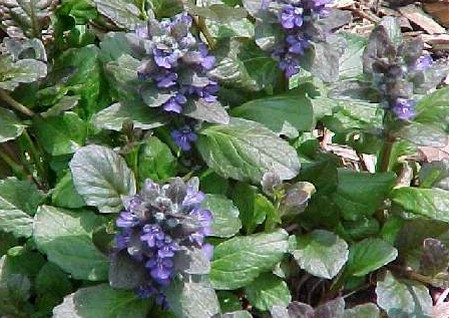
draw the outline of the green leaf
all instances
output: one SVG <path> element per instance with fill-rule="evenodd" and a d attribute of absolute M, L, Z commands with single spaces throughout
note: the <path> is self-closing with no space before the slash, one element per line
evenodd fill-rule
<path fill-rule="evenodd" d="M 240 117 L 258 122 L 266 126 L 266 127 L 279 134 L 288 134 L 284 133 L 290 128 L 287 125 L 294 127 L 297 131 L 310 131 L 314 126 L 314 121 L 312 105 L 309 99 L 302 95 L 283 95 L 271 97 L 267 97 L 263 99 L 258 99 L 250 101 L 232 110 L 232 116 Z"/>
<path fill-rule="evenodd" d="M 143 86 L 141 89 L 141 94 L 143 102 L 148 106 L 152 108 L 156 108 L 161 106 L 171 98 L 175 96 L 175 92 L 164 92 L 154 86 L 155 85 L 150 84 L 149 85 Z"/>
<path fill-rule="evenodd" d="M 288 234 L 282 229 L 272 233 L 264 233 L 241 237 L 236 237 L 222 243 L 215 247 L 210 276 L 214 288 L 227 290 L 236 289 L 244 286 L 256 279 L 259 274 L 269 271 L 282 259 L 288 248 Z"/>
<path fill-rule="evenodd" d="M 214 171 L 223 176 L 233 178 L 239 180 L 250 180 L 254 182 L 259 182 L 264 172 L 270 170 L 278 174 L 281 179 L 290 179 L 294 177 L 298 174 L 300 164 L 295 150 L 285 141 L 276 136 L 275 134 L 265 127 L 255 122 L 241 119 L 232 118 L 230 124 L 224 125 L 210 126 L 201 130 L 197 145 L 199 151 L 206 162 Z"/>
<path fill-rule="evenodd" d="M 32 233 L 33 220 L 32 218 L 43 198 L 43 195 L 38 190 L 34 184 L 29 181 L 20 181 L 14 178 L 7 178 L 9 179 L 0 180 L 0 230 L 13 233 L 15 237 L 29 237 Z"/>
<path fill-rule="evenodd" d="M 96 286 L 78 289 L 76 292 L 65 297 L 63 303 L 54 308 L 53 313 L 53 318 L 117 318 L 122 317 L 145 318 L 151 304 L 148 300 L 143 299 L 139 299 L 137 295 L 132 291 L 128 291 L 112 289 L 106 284 L 102 284 Z"/>
<path fill-rule="evenodd" d="M 378 307 L 373 303 L 368 303 L 366 304 L 358 305 L 350 309 L 345 310 L 343 318 L 380 318 L 380 312 Z"/>
<path fill-rule="evenodd" d="M 252 318 L 253 316 L 248 311 L 240 310 L 239 311 L 229 312 L 224 313 L 224 314 L 213 316 L 213 318 Z"/>
<path fill-rule="evenodd" d="M 34 82 L 38 79 L 45 77 L 47 74 L 47 68 L 46 64 L 40 61 L 32 59 L 21 59 L 17 61 L 13 60 L 12 56 L 8 55 L 0 55 L 0 89 L 12 91 L 22 83 L 30 83 Z"/>
<path fill-rule="evenodd" d="M 142 282 L 149 279 L 149 276 L 144 266 L 142 266 L 142 263 L 134 259 L 125 251 L 122 251 L 112 256 L 112 258 L 109 269 L 109 283 L 112 288 L 123 289 L 133 289 L 137 288 L 142 285 Z"/>
<path fill-rule="evenodd" d="M 447 133 L 443 130 L 433 125 L 427 124 L 423 124 L 416 122 L 414 122 L 404 127 L 397 133 L 398 137 L 402 138 L 416 145 L 421 146 L 426 146 L 438 148 L 444 148 L 447 144 Z"/>
<path fill-rule="evenodd" d="M 242 307 L 240 303 L 239 297 L 233 293 L 228 291 L 218 291 L 217 294 L 220 303 L 220 307 L 222 312 L 228 312 L 237 311 L 241 310 Z"/>
<path fill-rule="evenodd" d="M 381 127 L 382 125 L 382 110 L 378 109 L 377 104 L 354 100 L 347 100 L 322 97 L 318 97 L 311 100 L 314 108 L 314 112 L 317 119 L 322 119 L 326 126 L 338 133 L 342 133 L 362 129 L 370 131 L 374 128 Z"/>
<path fill-rule="evenodd" d="M 188 282 L 174 281 L 170 285 L 165 291 L 170 310 L 174 312 L 177 317 L 191 318 L 206 317 L 211 317 L 220 311 L 218 299 L 214 289 L 211 287 L 209 282 L 202 281 L 198 282 L 192 281 Z"/>
<path fill-rule="evenodd" d="M 449 214 L 447 213 L 449 208 L 449 191 L 442 190 L 437 188 L 431 189 L 427 189 L 407 187 L 396 189 L 392 192 L 392 198 L 394 202 L 402 206 L 406 211 L 421 215 L 437 221 L 449 222 Z"/>
<path fill-rule="evenodd" d="M 123 41 L 128 41 L 126 38 L 122 39 L 117 33 L 115 37 L 107 38 L 103 45 L 101 58 L 105 60 L 114 59 L 114 60 L 107 63 L 106 68 L 110 88 L 114 97 L 126 105 L 136 103 L 143 104 L 139 92 L 143 84 L 138 78 L 136 70 L 140 66 L 141 62 L 130 55 L 125 53 L 125 44 L 122 44 Z M 111 46 L 120 51 L 113 51 L 113 48 L 108 48 Z"/>
<path fill-rule="evenodd" d="M 97 46 L 93 45 L 88 45 L 81 48 L 74 48 L 66 50 L 55 59 L 54 66 L 52 73 L 52 82 L 56 84 L 57 89 L 65 88 L 70 95 L 78 95 L 81 97 L 79 105 L 85 112 L 85 117 L 89 117 L 99 109 L 103 108 L 103 105 L 98 101 L 100 93 L 100 87 L 102 83 L 101 73 L 99 61 L 99 50 Z"/>
<path fill-rule="evenodd" d="M 260 310 L 265 311 L 269 311 L 272 307 L 277 305 L 286 306 L 289 304 L 292 298 L 286 282 L 280 278 L 270 273 L 266 273 L 261 275 L 255 280 L 251 283 L 245 287 L 245 292 L 248 299 L 253 306 Z"/>
<path fill-rule="evenodd" d="M 368 216 L 372 215 L 389 193 L 393 186 L 395 181 L 395 177 L 394 173 L 378 173 L 374 174 L 358 172 L 345 169 L 338 169 L 338 184 L 336 193 L 334 195 L 334 199 L 336 203 L 342 211 L 346 220 L 355 220 L 362 215 Z"/>
<path fill-rule="evenodd" d="M 93 0 L 97 6 L 97 10 L 102 14 L 109 18 L 113 23 L 122 28 L 134 30 L 136 26 L 145 23 L 140 17 L 141 13 L 139 8 L 135 5 L 138 4 L 134 1 L 124 0 Z"/>
<path fill-rule="evenodd" d="M 87 135 L 87 125 L 80 119 L 76 113 L 70 112 L 66 112 L 61 116 L 44 118 L 40 118 L 39 116 L 34 117 L 33 126 L 34 128 L 40 143 L 48 153 L 54 156 L 64 155 L 73 153 L 84 145 Z"/>
<path fill-rule="evenodd" d="M 363 69 L 362 56 L 367 42 L 366 38 L 350 33 L 340 33 L 340 36 L 344 39 L 346 43 L 346 47 L 344 52 L 339 61 L 339 75 L 340 79 L 345 79 L 354 78 L 359 76 L 363 74 Z"/>
<path fill-rule="evenodd" d="M 186 105 L 183 111 L 183 114 L 189 117 L 203 121 L 211 123 L 224 124 L 229 124 L 230 119 L 228 114 L 222 105 L 218 102 L 214 102 L 210 103 L 201 99 L 191 101 Z"/>
<path fill-rule="evenodd" d="M 262 195 L 258 193 L 257 188 L 248 184 L 239 182 L 235 185 L 233 193 L 233 200 L 234 202 L 241 212 L 240 217 L 245 228 L 247 235 L 253 233 L 255 229 L 258 225 L 263 223 L 266 218 L 267 214 L 270 210 L 274 210 L 274 208 L 269 200 Z"/>
<path fill-rule="evenodd" d="M 220 237 L 225 238 L 231 237 L 238 233 L 242 226 L 242 224 L 239 218 L 239 210 L 234 206 L 233 202 L 222 195 L 214 195 L 208 194 L 202 204 L 202 207 L 211 211 L 213 216 L 212 232 L 212 236 Z"/>
<path fill-rule="evenodd" d="M 8 141 L 13 140 L 20 136 L 23 132 L 25 127 L 19 120 L 12 111 L 8 110 L 4 108 L 0 108 L 0 144 Z"/>
<path fill-rule="evenodd" d="M 330 279 L 336 276 L 346 262 L 347 261 L 349 252 L 347 243 L 332 232 L 321 230 L 315 230 L 308 234 L 298 237 L 297 241 L 297 245 L 292 254 L 300 267 L 315 276 Z"/>
<path fill-rule="evenodd" d="M 58 4 L 54 1 L 43 0 L 39 1 L 29 1 L 25 0 L 7 1 L 2 0 L 0 3 L 0 12 L 2 12 L 2 25 L 6 27 L 7 33 L 12 37 L 23 38 L 24 36 L 30 38 L 40 38 L 42 35 L 42 31 L 48 27 L 50 23 L 50 16 Z"/>
<path fill-rule="evenodd" d="M 164 118 L 150 109 L 145 105 L 141 103 L 131 103 L 121 102 L 119 103 L 115 103 L 107 108 L 102 110 L 93 116 L 92 122 L 95 126 L 101 129 L 105 129 L 117 131 L 121 131 L 123 124 L 127 121 L 132 121 L 135 128 L 147 130 L 162 126 Z"/>
<path fill-rule="evenodd" d="M 416 109 L 416 116 L 413 121 L 423 124 L 434 125 L 443 129 L 447 129 L 447 123 L 446 119 L 449 115 L 449 111 L 447 105 L 447 101 L 449 97 L 449 87 L 444 87 L 424 96 L 417 102 Z"/>
<path fill-rule="evenodd" d="M 158 19 L 166 17 L 171 17 L 183 11 L 183 6 L 181 1 L 175 0 L 150 0 L 151 7 L 153 10 L 155 14 Z"/>
<path fill-rule="evenodd" d="M 99 224 L 100 218 L 91 212 L 85 211 L 80 211 L 74 212 L 49 206 L 41 206 L 35 217 L 33 237 L 38 249 L 47 256 L 50 261 L 56 264 L 69 273 L 76 279 L 92 280 L 95 281 L 107 279 L 109 262 L 108 258 L 99 251 L 92 242 L 92 233 Z"/>
<path fill-rule="evenodd" d="M 142 183 L 145 179 L 149 178 L 155 181 L 163 181 L 175 176 L 176 172 L 177 162 L 170 149 L 165 143 L 162 142 L 155 136 L 151 137 L 142 144 L 139 150 L 138 161 L 138 177 Z"/>
<path fill-rule="evenodd" d="M 79 195 L 74 186 L 72 176 L 70 172 L 67 172 L 56 185 L 52 192 L 52 204 L 55 206 L 65 208 L 80 208 L 86 205 L 82 197 Z"/>
<path fill-rule="evenodd" d="M 247 14 L 244 8 L 236 8 L 228 6 L 224 4 L 212 4 L 206 7 L 200 7 L 191 2 L 186 2 L 186 9 L 190 14 L 199 16 L 215 21 L 222 23 L 230 22 L 228 21 L 233 20 L 239 20 L 245 18 Z"/>
<path fill-rule="evenodd" d="M 80 149 L 76 152 L 69 165 L 71 170 L 75 187 L 77 191 L 84 199 L 87 204 L 97 207 L 101 213 L 115 213 L 120 211 L 122 207 L 122 201 L 121 197 L 135 194 L 136 190 L 136 186 L 134 176 L 132 172 L 126 165 L 126 161 L 112 150 L 102 146 L 90 145 Z"/>
<path fill-rule="evenodd" d="M 413 318 L 430 317 L 432 312 L 432 299 L 427 288 L 422 284 L 410 281 L 402 281 L 398 280 L 388 271 L 384 279 L 384 280 L 377 282 L 376 292 L 378 305 L 387 312 L 388 316 L 392 318 L 401 317 Z"/>
<path fill-rule="evenodd" d="M 210 261 L 206 254 L 199 248 L 193 247 L 191 248 L 184 248 L 176 254 L 174 259 L 175 267 L 178 272 L 183 273 L 195 275 L 207 275 L 210 271 L 211 267 L 210 265 Z"/>
<path fill-rule="evenodd" d="M 216 45 L 217 49 L 213 53 L 217 58 L 216 67 L 210 71 L 211 78 L 217 80 L 225 85 L 230 85 L 244 90 L 253 91 L 258 91 L 264 89 L 271 89 L 275 85 L 275 81 L 280 75 L 280 71 L 277 66 L 277 62 L 273 60 L 269 54 L 260 50 L 252 40 L 245 38 L 224 38 Z"/>
<path fill-rule="evenodd" d="M 337 80 L 339 75 L 339 60 L 344 51 L 344 45 L 343 41 L 334 35 L 332 35 L 327 37 L 326 42 L 317 42 L 313 44 L 313 52 L 314 56 L 312 65 L 309 67 L 305 65 L 303 66 L 307 69 L 315 76 L 321 80 L 325 82 L 333 82 Z"/>
<path fill-rule="evenodd" d="M 351 246 L 349 250 L 349 257 L 346 269 L 347 275 L 359 276 L 363 276 L 382 267 L 396 259 L 398 255 L 398 250 L 385 241 L 375 238 L 368 238 Z"/>
<path fill-rule="evenodd" d="M 69 279 L 68 275 L 57 266 L 49 262 L 47 262 L 41 269 L 36 277 L 35 286 L 38 294 L 37 303 L 40 311 L 44 310 L 48 313 L 63 300 L 64 296 L 68 294 L 72 291 L 73 287 Z"/>

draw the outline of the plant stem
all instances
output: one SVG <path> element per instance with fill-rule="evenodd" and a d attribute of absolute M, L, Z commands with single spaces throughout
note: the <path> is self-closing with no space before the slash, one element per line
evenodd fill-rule
<path fill-rule="evenodd" d="M 394 143 L 394 141 L 390 140 L 386 140 L 383 145 L 383 147 L 381 151 L 381 156 L 380 171 L 383 172 L 387 172 L 389 169 L 390 162 L 390 158 L 392 151 Z"/>
<path fill-rule="evenodd" d="M 24 130 L 23 135 L 25 140 L 28 145 L 27 149 L 28 149 L 33 160 L 35 164 L 39 174 L 41 176 L 42 180 L 47 180 L 47 175 L 46 170 L 43 165 L 41 161 L 41 157 L 38 151 L 35 146 L 35 145 L 27 131 L 28 130 Z"/>
<path fill-rule="evenodd" d="M 3 151 L 0 151 L 0 159 L 1 159 L 9 166 L 16 176 L 20 177 L 20 179 L 27 179 L 27 174 L 21 166 L 19 165 Z"/>
<path fill-rule="evenodd" d="M 207 42 L 210 49 L 214 49 L 216 44 L 214 39 L 210 32 L 209 31 L 206 25 L 205 20 L 203 17 L 195 17 L 194 20 L 196 24 L 205 38 Z"/>
<path fill-rule="evenodd" d="M 12 98 L 7 92 L 2 89 L 0 89 L 0 99 L 2 99 L 10 105 L 11 107 L 25 115 L 29 117 L 33 117 L 35 113 L 23 105 Z"/>

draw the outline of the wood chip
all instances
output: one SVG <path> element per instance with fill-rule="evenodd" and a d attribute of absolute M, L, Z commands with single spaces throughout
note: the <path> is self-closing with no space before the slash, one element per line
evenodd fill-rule
<path fill-rule="evenodd" d="M 441 2 L 427 3 L 423 3 L 424 9 L 427 12 L 432 16 L 444 26 L 449 28 L 449 3 L 440 1 Z"/>
<path fill-rule="evenodd" d="M 446 33 L 446 29 L 441 26 L 430 17 L 420 8 L 414 5 L 409 5 L 405 7 L 399 8 L 400 13 L 405 17 L 425 31 L 430 34 L 441 34 Z"/>

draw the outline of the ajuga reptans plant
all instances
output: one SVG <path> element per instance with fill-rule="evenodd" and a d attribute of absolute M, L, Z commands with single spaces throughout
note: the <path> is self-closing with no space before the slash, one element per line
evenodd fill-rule
<path fill-rule="evenodd" d="M 355 10 L 335 10 L 342 2 L 286 0 L 167 1 L 91 0 L 36 1 L 0 0 L 0 60 L 0 317 L 28 318 L 53 317 L 213 318 L 382 317 L 447 317 L 449 234 L 449 163 L 443 159 L 448 140 L 449 94 L 445 53 L 409 34 L 403 36 L 397 20 L 387 17 L 375 26 L 371 36 L 361 36 L 348 24 Z"/>

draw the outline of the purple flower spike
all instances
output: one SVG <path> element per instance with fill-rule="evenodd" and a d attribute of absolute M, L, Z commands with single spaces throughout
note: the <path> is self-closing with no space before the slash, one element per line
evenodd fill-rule
<path fill-rule="evenodd" d="M 175 142 L 182 150 L 186 151 L 190 151 L 191 149 L 191 143 L 196 142 L 197 138 L 198 138 L 196 134 L 194 133 L 190 127 L 184 127 L 183 129 L 177 130 L 172 131 L 171 136 L 172 138 Z"/>
<path fill-rule="evenodd" d="M 155 63 L 159 66 L 167 69 L 171 69 L 177 65 L 178 56 L 179 57 L 177 52 L 166 52 L 156 48 L 154 50 L 153 48 L 154 59 Z"/>
<path fill-rule="evenodd" d="M 204 236 L 208 236 L 212 234 L 212 228 L 211 230 L 212 222 L 212 213 L 208 210 L 207 209 L 195 208 L 191 213 L 191 215 L 195 216 L 202 228 L 201 232 Z"/>
<path fill-rule="evenodd" d="M 310 42 L 301 35 L 290 35 L 286 37 L 286 42 L 290 45 L 289 49 L 288 49 L 290 53 L 299 54 L 301 55 L 304 54 L 304 49 L 310 46 Z"/>
<path fill-rule="evenodd" d="M 280 18 L 282 26 L 286 29 L 292 29 L 296 27 L 301 27 L 303 24 L 303 9 L 299 7 L 295 7 L 291 5 L 285 5 L 282 10 Z"/>
<path fill-rule="evenodd" d="M 203 200 L 205 199 L 205 195 L 203 192 L 194 190 L 192 187 L 188 187 L 187 190 L 187 194 L 182 203 L 183 206 L 196 206 L 200 205 Z"/>
<path fill-rule="evenodd" d="M 143 228 L 143 230 L 144 234 L 140 236 L 141 241 L 142 241 L 146 242 L 149 247 L 154 247 L 156 246 L 158 241 L 160 241 L 164 239 L 165 235 L 161 227 L 157 224 L 146 224 Z"/>
<path fill-rule="evenodd" d="M 413 119 L 413 118 L 416 114 L 414 108 L 416 104 L 415 100 L 410 99 L 398 98 L 395 102 L 392 108 L 392 111 L 397 115 L 398 119 L 406 121 Z"/>
<path fill-rule="evenodd" d="M 187 101 L 187 99 L 183 94 L 177 93 L 176 96 L 171 98 L 163 105 L 163 109 L 168 112 L 170 112 L 181 113 L 183 109 L 182 105 L 186 103 Z"/>
<path fill-rule="evenodd" d="M 170 278 L 174 272 L 174 264 L 172 259 L 168 258 L 153 257 L 144 265 L 150 270 L 150 274 L 157 282 L 161 282 L 164 284 Z"/>
<path fill-rule="evenodd" d="M 300 69 L 299 64 L 297 60 L 292 58 L 288 56 L 286 56 L 279 64 L 279 68 L 285 72 L 285 76 L 288 78 L 289 78 L 298 73 L 299 73 Z"/>
<path fill-rule="evenodd" d="M 138 217 L 134 214 L 130 212 L 126 211 L 122 211 L 124 212 L 121 212 L 119 217 L 117 218 L 116 223 L 117 227 L 124 228 L 130 228 L 136 226 L 140 221 Z"/>
<path fill-rule="evenodd" d="M 178 249 L 177 245 L 173 242 L 172 238 L 168 236 L 166 236 L 164 240 L 157 243 L 158 251 L 158 257 L 163 258 L 169 258 L 174 257 L 175 253 Z"/>
<path fill-rule="evenodd" d="M 154 79 L 157 83 L 157 87 L 162 88 L 168 88 L 173 86 L 176 85 L 176 80 L 178 79 L 178 75 L 176 73 L 168 72 L 169 73 L 156 74 L 154 77 Z"/>

